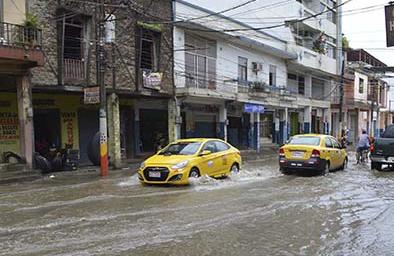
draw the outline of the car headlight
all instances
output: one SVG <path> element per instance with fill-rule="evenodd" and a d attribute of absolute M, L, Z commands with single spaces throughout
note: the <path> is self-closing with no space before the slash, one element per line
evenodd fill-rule
<path fill-rule="evenodd" d="M 142 162 L 140 165 L 140 169 L 146 168 L 145 167 L 145 162 Z"/>
<path fill-rule="evenodd" d="M 190 161 L 186 160 L 181 162 L 180 162 L 172 166 L 171 168 L 176 170 L 181 169 L 187 166 L 189 162 Z"/>

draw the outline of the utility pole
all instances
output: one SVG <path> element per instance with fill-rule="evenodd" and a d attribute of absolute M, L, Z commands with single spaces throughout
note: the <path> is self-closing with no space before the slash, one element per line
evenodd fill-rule
<path fill-rule="evenodd" d="M 340 93 L 339 112 L 339 136 L 342 137 L 343 123 L 343 107 L 344 89 L 344 75 L 345 63 L 345 59 L 346 58 L 342 57 L 342 61 L 341 74 L 339 87 Z"/>
<path fill-rule="evenodd" d="M 105 37 L 105 23 L 104 25 L 105 17 L 105 7 L 104 9 L 105 0 L 101 0 L 101 3 L 99 7 L 99 28 L 98 35 L 99 33 L 98 58 L 98 74 L 97 79 L 100 89 L 100 108 L 99 117 L 100 139 L 100 166 L 101 176 L 108 176 L 108 154 L 107 131 L 107 122 L 106 99 L 105 76 L 105 68 L 106 70 L 105 59 L 104 47 Z"/>

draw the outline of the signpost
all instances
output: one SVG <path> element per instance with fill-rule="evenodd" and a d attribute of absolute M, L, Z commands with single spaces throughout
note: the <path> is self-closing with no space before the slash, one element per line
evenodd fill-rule
<path fill-rule="evenodd" d="M 249 113 L 264 113 L 265 111 L 265 109 L 263 105 L 253 104 L 249 103 L 245 103 L 244 106 L 244 112 Z"/>
<path fill-rule="evenodd" d="M 387 47 L 389 47 L 394 46 L 394 2 L 390 2 L 390 4 L 386 6 L 385 7 L 386 28 L 386 41 Z"/>

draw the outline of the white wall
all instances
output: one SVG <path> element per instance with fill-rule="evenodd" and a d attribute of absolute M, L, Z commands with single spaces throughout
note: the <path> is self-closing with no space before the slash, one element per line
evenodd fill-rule
<path fill-rule="evenodd" d="M 357 72 L 355 72 L 354 89 L 354 98 L 360 100 L 367 100 L 368 92 L 368 76 Z M 359 86 L 360 88 L 359 80 L 360 78 L 364 80 L 364 90 L 362 94 L 359 93 Z"/>
<path fill-rule="evenodd" d="M 268 83 L 269 81 L 269 65 L 276 65 L 277 74 L 276 79 L 278 86 L 286 86 L 287 82 L 287 69 L 285 61 L 282 59 L 256 50 L 248 49 L 247 47 L 233 43 L 230 43 L 224 39 L 216 39 L 217 51 L 216 67 L 217 79 L 220 83 L 224 84 L 224 80 L 238 79 L 238 57 L 243 57 L 248 59 L 248 81 L 260 81 Z M 175 74 L 179 73 L 183 74 L 185 68 L 184 61 L 185 51 L 176 51 L 183 48 L 184 50 L 185 32 L 182 28 L 175 27 L 174 32 L 174 46 L 175 54 L 174 52 L 175 64 Z M 176 75 L 175 82 L 177 88 L 185 87 L 185 79 L 183 75 Z M 252 69 L 252 62 L 257 62 L 262 63 L 263 69 L 256 74 Z"/>

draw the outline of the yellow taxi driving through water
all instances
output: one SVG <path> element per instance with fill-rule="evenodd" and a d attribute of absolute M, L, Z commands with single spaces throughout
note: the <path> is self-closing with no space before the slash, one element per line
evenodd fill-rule
<path fill-rule="evenodd" d="M 242 163 L 240 151 L 224 141 L 217 139 L 205 139 L 199 138 L 197 139 L 182 139 L 170 144 L 156 154 L 141 163 L 138 173 L 139 180 L 143 183 L 152 184 L 163 184 L 167 183 L 174 184 L 189 184 L 189 177 L 197 177 L 206 175 L 217 178 L 226 176 L 232 173 L 237 173 L 240 169 Z"/>
<path fill-rule="evenodd" d="M 346 166 L 348 160 L 346 150 L 340 146 L 339 142 L 333 137 L 328 135 L 310 134 L 303 135 L 297 135 L 293 137 L 283 146 L 279 149 L 279 161 L 280 171 L 285 174 L 290 174 L 294 171 L 299 170 L 309 170 L 319 172 L 325 174 L 332 170 L 343 170 Z"/>

